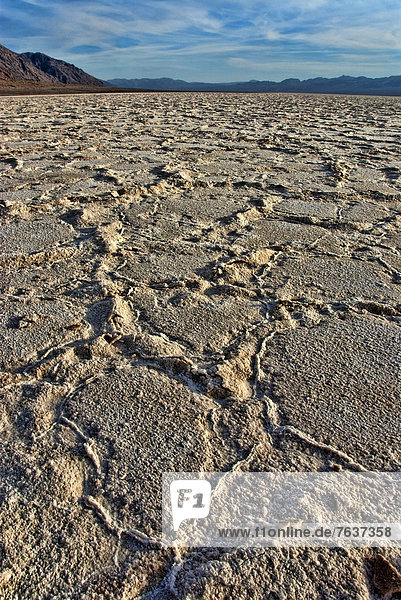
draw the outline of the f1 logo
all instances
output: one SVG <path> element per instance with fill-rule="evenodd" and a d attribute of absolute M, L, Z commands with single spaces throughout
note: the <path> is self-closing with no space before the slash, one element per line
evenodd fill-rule
<path fill-rule="evenodd" d="M 210 482 L 203 480 L 175 480 L 170 485 L 170 492 L 173 521 L 173 527 L 174 531 L 178 531 L 181 522 L 186 519 L 192 519 L 205 518 L 209 515 L 211 495 L 211 487 Z"/>

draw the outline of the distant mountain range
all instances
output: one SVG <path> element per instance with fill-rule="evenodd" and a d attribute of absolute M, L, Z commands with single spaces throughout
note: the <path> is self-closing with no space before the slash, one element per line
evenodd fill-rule
<path fill-rule="evenodd" d="M 326 78 L 320 77 L 306 80 L 288 79 L 280 82 L 252 80 L 247 82 L 219 83 L 185 82 L 187 81 L 166 78 L 152 79 L 114 79 L 106 81 L 106 85 L 137 89 L 137 88 L 157 90 L 184 91 L 246 92 L 273 92 L 306 93 L 356 94 L 373 95 L 401 95 L 401 76 L 393 76 L 381 78 L 343 76 L 335 78 Z"/>
<path fill-rule="evenodd" d="M 401 76 L 395 76 L 376 78 L 343 76 L 331 79 L 320 77 L 306 80 L 288 79 L 280 82 L 251 80 L 247 82 L 217 83 L 189 82 L 167 78 L 151 79 L 114 79 L 106 81 L 102 81 L 88 74 L 74 65 L 38 52 L 27 52 L 18 54 L 0 45 L 0 83 L 3 88 L 14 82 L 34 82 L 48 85 L 59 84 L 101 87 L 104 92 L 106 87 L 162 91 L 200 91 L 233 92 L 272 92 L 305 93 L 355 94 L 376 95 L 390 95 L 401 96 Z"/>
<path fill-rule="evenodd" d="M 28 52 L 20 54 L 15 53 L 0 44 L 0 81 L 5 83 L 15 81 L 21 81 L 42 82 L 48 84 L 60 83 L 67 84 L 75 84 L 105 87 L 104 82 L 91 76 L 72 64 L 53 58 L 41 53 Z"/>

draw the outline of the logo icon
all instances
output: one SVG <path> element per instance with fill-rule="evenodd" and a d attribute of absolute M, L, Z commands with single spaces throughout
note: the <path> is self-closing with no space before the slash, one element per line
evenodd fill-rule
<path fill-rule="evenodd" d="M 203 480 L 196 480 L 187 479 L 183 480 L 175 480 L 170 485 L 170 493 L 173 521 L 173 528 L 175 532 L 178 531 L 181 522 L 187 519 L 193 519 L 205 518 L 209 515 L 211 496 L 211 485 L 209 481 Z"/>

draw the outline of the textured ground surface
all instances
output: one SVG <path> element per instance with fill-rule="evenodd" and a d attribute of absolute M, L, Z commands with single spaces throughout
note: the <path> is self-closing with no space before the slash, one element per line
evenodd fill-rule
<path fill-rule="evenodd" d="M 172 551 L 144 544 L 131 531 L 160 536 L 161 472 L 166 471 L 292 470 L 323 471 L 343 469 L 400 470 L 401 215 L 400 100 L 392 98 L 308 96 L 303 95 L 136 94 L 1 98 L 1 177 L 0 285 L 2 293 L 0 320 L 0 438 L 0 597 L 20 599 L 172 599 L 363 600 L 383 598 L 373 584 L 373 550 L 187 550 L 179 560 Z M 383 552 L 396 568 L 401 568 L 398 553 Z"/>

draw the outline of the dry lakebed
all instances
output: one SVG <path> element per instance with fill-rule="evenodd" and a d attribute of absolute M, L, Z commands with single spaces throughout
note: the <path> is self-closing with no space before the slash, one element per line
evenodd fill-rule
<path fill-rule="evenodd" d="M 161 536 L 161 473 L 171 471 L 400 471 L 401 214 L 400 99 L 385 97 L 194 93 L 83 94 L 1 98 L 0 361 L 0 597 L 6 599 L 167 599 L 365 600 L 401 597 L 401 556 L 397 550 L 326 548 L 186 549 L 180 553 L 146 541 Z"/>

